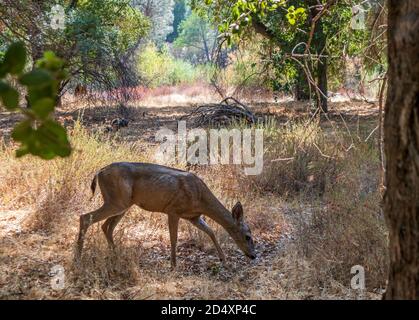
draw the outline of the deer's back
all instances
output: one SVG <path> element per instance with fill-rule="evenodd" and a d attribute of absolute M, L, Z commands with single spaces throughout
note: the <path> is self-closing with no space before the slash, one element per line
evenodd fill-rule
<path fill-rule="evenodd" d="M 114 190 L 119 190 L 121 198 L 129 194 L 132 204 L 136 204 L 145 210 L 157 212 L 174 213 L 183 216 L 194 216 L 202 205 L 202 196 L 204 189 L 207 189 L 204 183 L 194 174 L 180 170 L 155 164 L 144 163 L 119 162 L 121 163 L 114 163 L 102 169 L 99 174 L 99 183 L 102 190 L 104 185 L 112 185 Z"/>

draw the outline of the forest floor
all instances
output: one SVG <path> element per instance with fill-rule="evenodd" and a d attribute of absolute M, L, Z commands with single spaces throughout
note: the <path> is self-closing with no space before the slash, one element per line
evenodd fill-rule
<path fill-rule="evenodd" d="M 234 165 L 202 167 L 191 169 L 201 177 L 228 208 L 240 199 L 245 209 L 245 215 L 254 235 L 258 257 L 252 261 L 245 258 L 222 229 L 212 224 L 228 259 L 224 266 L 206 236 L 186 222 L 181 223 L 178 245 L 178 267 L 171 272 L 169 259 L 170 247 L 166 215 L 132 208 L 117 228 L 115 234 L 117 249 L 113 252 L 109 251 L 98 223 L 88 231 L 82 262 L 73 263 L 74 242 L 78 231 L 78 215 L 96 209 L 102 201 L 97 194 L 91 202 L 89 188 L 93 173 L 102 166 L 113 161 L 153 161 L 152 155 L 157 145 L 154 134 L 163 126 L 176 131 L 178 119 L 192 110 L 193 105 L 141 107 L 132 104 L 122 112 L 119 106 L 92 106 L 77 104 L 59 109 L 56 115 L 69 129 L 75 150 L 69 159 L 47 162 L 28 157 L 15 160 L 13 152 L 15 147 L 9 139 L 11 129 L 20 117 L 7 113 L 0 114 L 0 132 L 3 142 L 0 153 L 0 299 L 301 299 L 379 299 L 385 282 L 386 266 L 386 236 L 380 207 L 379 168 L 376 128 L 378 121 L 378 109 L 375 105 L 357 102 L 331 103 L 328 119 L 323 119 L 320 124 L 323 131 L 320 155 L 312 155 L 319 147 L 304 150 L 303 157 L 311 157 L 309 162 L 279 164 L 258 180 L 243 176 Z M 257 116 L 275 118 L 279 127 L 289 122 L 299 123 L 309 117 L 306 104 L 292 102 L 254 103 L 249 106 Z M 300 179 L 296 170 L 302 163 L 310 168 L 303 180 L 321 180 L 323 174 L 344 188 L 338 192 L 334 184 L 328 185 L 329 180 L 318 184 L 306 184 L 310 188 L 297 192 L 286 183 L 281 191 L 270 186 L 283 179 L 290 182 Z M 361 292 L 350 288 L 350 266 L 358 264 L 366 267 L 367 288 Z M 347 140 L 344 148 L 349 155 L 332 165 L 324 152 L 336 149 L 343 131 Z M 122 116 L 129 119 L 129 125 L 115 133 L 104 133 L 104 128 L 113 118 Z M 55 271 L 58 265 L 64 273 Z"/>

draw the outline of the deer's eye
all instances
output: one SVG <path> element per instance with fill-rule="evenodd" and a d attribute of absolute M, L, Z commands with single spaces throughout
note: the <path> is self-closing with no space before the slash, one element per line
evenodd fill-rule
<path fill-rule="evenodd" d="M 246 241 L 250 241 L 251 239 L 251 237 L 247 235 L 245 237 Z"/>

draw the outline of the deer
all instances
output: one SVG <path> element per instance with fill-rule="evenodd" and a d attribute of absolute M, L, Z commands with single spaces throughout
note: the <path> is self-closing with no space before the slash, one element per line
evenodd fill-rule
<path fill-rule="evenodd" d="M 176 268 L 176 251 L 178 235 L 178 223 L 181 218 L 188 221 L 194 226 L 208 235 L 215 247 L 221 262 L 225 263 L 225 256 L 212 230 L 201 216 L 209 217 L 224 228 L 234 241 L 240 250 L 248 257 L 252 259 L 256 258 L 255 248 L 250 228 L 244 221 L 243 207 L 240 202 L 236 203 L 230 212 L 216 197 L 199 177 L 193 173 L 152 163 L 116 162 L 101 169 L 94 175 L 91 185 L 92 197 L 94 196 L 97 184 L 99 185 L 103 200 L 103 204 L 99 209 L 80 215 L 80 226 L 76 249 L 76 260 L 81 258 L 85 234 L 92 224 L 105 220 L 102 226 L 109 247 L 114 250 L 113 232 L 118 223 L 132 205 L 136 205 L 142 209 L 147 211 L 167 214 L 171 248 L 170 262 L 172 269 Z"/>

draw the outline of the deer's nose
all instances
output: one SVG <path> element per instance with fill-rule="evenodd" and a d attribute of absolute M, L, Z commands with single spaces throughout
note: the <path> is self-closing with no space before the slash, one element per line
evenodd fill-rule
<path fill-rule="evenodd" d="M 256 259 L 256 255 L 254 254 L 252 254 L 248 256 L 253 260 Z"/>

